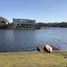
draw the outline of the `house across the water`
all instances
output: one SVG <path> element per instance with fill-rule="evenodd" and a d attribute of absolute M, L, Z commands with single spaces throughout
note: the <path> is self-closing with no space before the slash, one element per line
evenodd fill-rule
<path fill-rule="evenodd" d="M 33 26 L 34 25 L 36 21 L 35 20 L 25 19 L 19 19 L 13 18 L 13 25 L 18 26 L 22 26 L 26 27 L 29 26 Z"/>

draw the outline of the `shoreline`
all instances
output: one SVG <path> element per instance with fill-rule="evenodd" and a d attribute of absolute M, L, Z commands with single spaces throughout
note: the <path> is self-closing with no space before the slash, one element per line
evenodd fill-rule
<path fill-rule="evenodd" d="M 51 53 L 45 52 L 33 51 L 20 51 L 18 52 L 0 52 L 0 54 L 5 55 L 18 54 L 32 54 L 39 53 L 48 54 L 52 54 L 57 53 L 55 54 L 59 53 L 62 54 L 67 53 L 67 51 L 54 51 Z"/>

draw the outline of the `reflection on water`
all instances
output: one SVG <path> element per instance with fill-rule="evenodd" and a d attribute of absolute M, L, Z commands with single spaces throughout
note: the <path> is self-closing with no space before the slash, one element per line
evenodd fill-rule
<path fill-rule="evenodd" d="M 28 51 L 32 50 L 30 51 L 36 50 L 36 46 L 38 45 L 51 44 L 56 46 L 62 49 L 63 50 L 67 50 L 67 38 L 66 40 L 67 36 L 67 28 L 50 28 L 48 29 L 34 30 L 0 30 L 0 51 Z"/>

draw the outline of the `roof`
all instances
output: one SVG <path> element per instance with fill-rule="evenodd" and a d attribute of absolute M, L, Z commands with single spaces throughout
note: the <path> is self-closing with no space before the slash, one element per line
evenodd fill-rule
<path fill-rule="evenodd" d="M 0 16 L 0 22 L 4 21 L 9 23 L 10 22 L 6 19 Z"/>

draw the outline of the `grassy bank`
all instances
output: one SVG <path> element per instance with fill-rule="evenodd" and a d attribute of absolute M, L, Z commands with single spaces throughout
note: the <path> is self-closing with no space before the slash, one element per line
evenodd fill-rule
<path fill-rule="evenodd" d="M 45 26 L 39 27 L 41 26 L 31 26 L 27 27 L 19 26 L 8 26 L 7 29 L 14 30 L 35 30 L 40 29 L 44 29 L 49 28 Z"/>
<path fill-rule="evenodd" d="M 67 57 L 66 59 L 67 55 L 67 52 L 59 52 L 47 53 L 33 52 L 21 52 L 13 53 L 15 52 L 11 53 L 0 53 L 0 67 L 67 67 Z"/>

